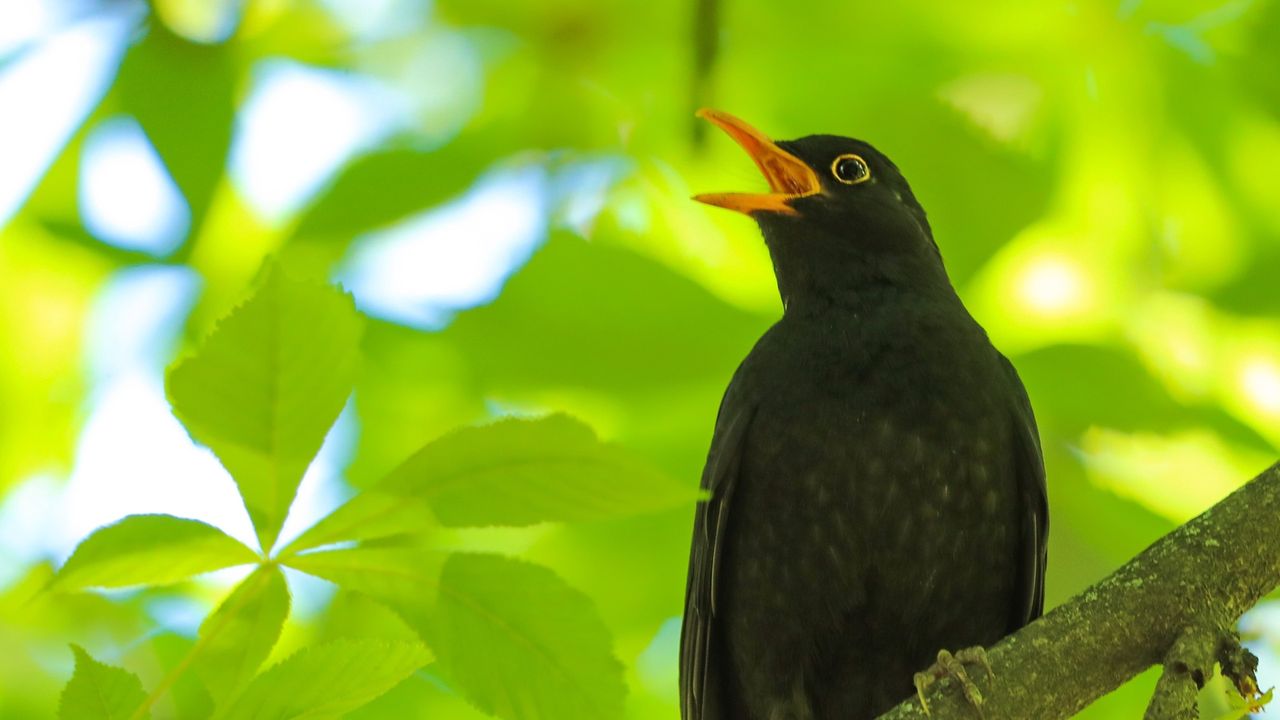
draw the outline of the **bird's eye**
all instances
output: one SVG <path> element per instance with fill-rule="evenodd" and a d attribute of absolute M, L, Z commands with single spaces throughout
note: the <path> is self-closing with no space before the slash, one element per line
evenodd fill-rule
<path fill-rule="evenodd" d="M 846 184 L 857 184 L 870 179 L 870 169 L 864 160 L 856 154 L 845 154 L 837 157 L 833 162 L 831 168 L 834 177 L 840 182 Z"/>

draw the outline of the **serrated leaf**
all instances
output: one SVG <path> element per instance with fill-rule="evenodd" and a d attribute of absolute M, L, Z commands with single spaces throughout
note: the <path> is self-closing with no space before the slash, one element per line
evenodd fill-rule
<path fill-rule="evenodd" d="M 437 605 L 425 631 L 447 676 L 482 710 L 508 720 L 592 720 L 621 717 L 625 691 L 621 665 L 611 651 L 611 636 L 590 600 L 546 568 L 501 556 L 454 554 L 447 561 L 440 581 Z"/>
<path fill-rule="evenodd" d="M 216 702 L 223 704 L 251 680 L 276 643 L 289 612 L 290 598 L 283 574 L 276 565 L 262 566 L 243 581 L 201 625 L 198 640 L 201 648 L 193 667 Z"/>
<path fill-rule="evenodd" d="M 161 693 L 154 693 L 158 714 L 176 720 L 210 720 L 215 708 L 215 701 L 199 678 L 193 673 L 183 672 L 176 675 L 171 684 Z M 125 658 L 128 662 L 137 657 L 139 663 L 156 668 L 175 668 L 186 662 L 196 644 L 196 639 L 170 630 L 161 630 L 139 643 L 130 643 L 131 648 Z"/>
<path fill-rule="evenodd" d="M 303 650 L 265 671 L 250 684 L 234 703 L 215 716 L 220 720 L 321 720 L 337 718 L 367 703 L 392 688 L 430 660 L 430 654 L 421 643 L 371 640 L 338 640 Z"/>
<path fill-rule="evenodd" d="M 526 525 L 540 522 L 594 520 L 642 513 L 694 502 L 698 494 L 692 486 L 680 485 L 615 445 L 600 442 L 588 426 L 568 416 L 559 414 L 536 419 L 507 419 L 485 426 L 460 429 L 424 446 L 389 475 L 379 487 L 384 492 L 427 499 L 443 525 L 453 527 L 492 525 Z"/>
<path fill-rule="evenodd" d="M 291 557 L 285 562 L 288 566 L 333 582 L 346 589 L 358 591 L 387 602 L 399 609 L 427 604 L 432 600 L 447 553 L 443 551 L 416 547 L 359 547 L 355 548 L 318 551 Z"/>
<path fill-rule="evenodd" d="M 281 558 L 305 550 L 341 542 L 369 540 L 404 534 L 420 534 L 438 525 L 427 501 L 422 499 L 389 494 L 371 490 L 358 494 L 313 525 L 281 551 Z"/>
<path fill-rule="evenodd" d="M 168 392 L 175 411 L 195 439 L 211 448 L 234 478 L 264 549 L 272 547 L 301 479 L 349 395 L 354 381 L 362 323 L 349 295 L 323 284 L 293 278 L 273 263 L 249 299 L 223 319 L 192 356 L 177 364 L 168 375 Z"/>
<path fill-rule="evenodd" d="M 63 690 L 59 704 L 58 720 L 127 720 L 147 698 L 138 677 L 125 669 L 104 664 L 97 661 L 78 645 L 71 645 L 75 658 L 75 669 L 72 677 Z"/>
<path fill-rule="evenodd" d="M 419 632 L 405 622 L 404 617 L 384 603 L 362 593 L 338 589 L 316 629 L 317 642 L 343 638 L 370 639 L 381 639 L 420 642 Z"/>
<path fill-rule="evenodd" d="M 166 515 L 134 515 L 97 530 L 80 543 L 52 581 L 51 589 L 69 591 L 92 587 L 115 588 L 137 585 L 161 585 L 180 581 L 198 574 L 236 565 L 257 562 L 261 558 L 249 548 L 220 530 L 202 522 Z"/>

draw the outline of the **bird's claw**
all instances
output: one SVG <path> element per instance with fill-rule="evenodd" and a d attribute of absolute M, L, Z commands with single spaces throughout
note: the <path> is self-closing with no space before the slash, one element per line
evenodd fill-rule
<path fill-rule="evenodd" d="M 961 663 L 979 665 L 983 668 L 988 679 L 990 681 L 995 679 L 995 674 L 991 666 L 984 648 L 980 646 L 965 648 L 958 651 L 954 654 L 954 658 Z"/>
<path fill-rule="evenodd" d="M 977 712 L 979 717 L 983 717 L 982 706 L 983 698 L 980 690 L 970 677 L 965 668 L 966 664 L 982 666 L 989 680 L 993 680 L 995 676 L 983 648 L 978 645 L 952 653 L 944 649 L 939 651 L 935 664 L 924 671 L 915 673 L 913 680 L 922 708 L 927 716 L 931 713 L 925 697 L 925 690 L 936 681 L 948 676 L 954 678 L 959 685 L 967 701 Z"/>

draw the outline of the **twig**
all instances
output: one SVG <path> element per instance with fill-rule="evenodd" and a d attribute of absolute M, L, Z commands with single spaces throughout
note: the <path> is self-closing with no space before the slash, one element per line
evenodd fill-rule
<path fill-rule="evenodd" d="M 1201 626 L 1193 626 L 1185 630 L 1174 643 L 1164 660 L 1163 672 L 1144 716 L 1144 720 L 1196 720 L 1199 716 L 1196 699 L 1199 691 L 1212 674 L 1218 647 L 1224 635 L 1222 631 Z"/>

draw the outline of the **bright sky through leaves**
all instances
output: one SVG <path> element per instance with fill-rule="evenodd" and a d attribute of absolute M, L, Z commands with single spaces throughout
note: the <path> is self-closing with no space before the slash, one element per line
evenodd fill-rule
<path fill-rule="evenodd" d="M 50 36 L 33 50 L 15 61 L 0 74 L 0 108 L 23 108 L 22 112 L 0 113 L 0 157 L 4 157 L 5 169 L 0 175 L 0 223 L 7 221 L 17 209 L 80 122 L 109 85 L 131 24 L 130 13 L 122 12 L 78 23 Z"/>
<path fill-rule="evenodd" d="M 82 175 L 80 183 L 80 209 L 87 227 L 94 235 L 109 243 L 159 256 L 167 255 L 178 246 L 188 230 L 191 215 L 183 198 L 138 124 L 124 117 L 99 125 L 87 140 L 82 160 Z"/>

